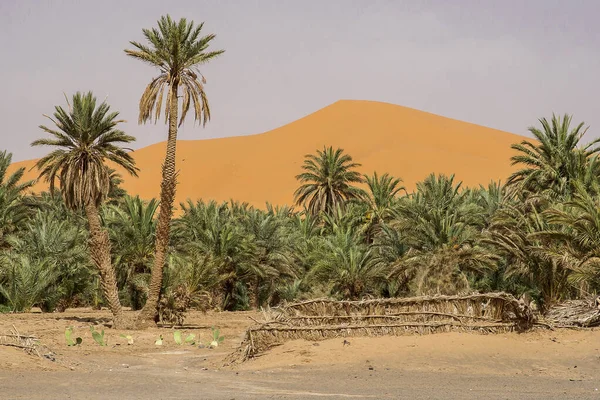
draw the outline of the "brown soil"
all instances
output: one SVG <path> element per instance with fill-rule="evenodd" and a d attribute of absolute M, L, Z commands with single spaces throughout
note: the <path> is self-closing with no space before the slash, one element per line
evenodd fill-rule
<path fill-rule="evenodd" d="M 418 336 L 366 338 L 351 338 L 346 346 L 341 338 L 317 342 L 295 341 L 276 347 L 264 355 L 237 366 L 224 366 L 227 356 L 239 346 L 245 329 L 260 315 L 254 312 L 189 314 L 183 334 L 194 333 L 203 344 L 210 341 L 211 326 L 219 326 L 226 339 L 217 349 L 174 344 L 172 328 L 160 328 L 130 332 L 134 339 L 133 346 L 118 335 L 127 332 L 105 329 L 108 346 L 100 347 L 91 339 L 90 324 L 100 330 L 109 317 L 108 312 L 77 309 L 65 313 L 0 315 L 0 334 L 9 332 L 14 326 L 23 334 L 35 335 L 53 354 L 53 360 L 28 355 L 19 349 L 0 346 L 0 399 L 86 398 L 155 399 L 236 399 L 391 398 L 474 398 L 522 399 L 547 398 L 600 399 L 600 332 L 596 330 L 537 331 L 521 334 L 482 335 L 453 333 Z M 81 346 L 69 347 L 65 344 L 64 329 L 71 324 L 76 334 L 84 339 Z M 162 347 L 153 344 L 161 333 L 164 339 Z"/>
<path fill-rule="evenodd" d="M 367 101 L 339 101 L 306 117 L 263 134 L 208 140 L 180 141 L 177 150 L 178 185 L 175 204 L 188 199 L 227 201 L 231 199 L 248 202 L 256 207 L 264 207 L 266 201 L 277 205 L 292 204 L 294 191 L 298 186 L 295 176 L 301 172 L 303 157 L 327 146 L 341 147 L 362 165 L 361 172 L 371 174 L 374 170 L 381 174 L 386 172 L 403 179 L 408 190 L 414 189 L 416 183 L 431 173 L 456 174 L 456 179 L 469 186 L 482 184 L 486 185 L 492 180 L 505 180 L 515 168 L 510 166 L 511 144 L 522 141 L 524 137 L 493 129 L 391 104 Z M 139 178 L 124 177 L 124 188 L 131 194 L 147 199 L 158 196 L 161 164 L 164 157 L 165 142 L 138 149 L 133 154 L 140 171 Z M 38 177 L 32 160 L 13 164 L 11 168 L 26 167 L 25 180 Z M 42 182 L 35 187 L 36 192 L 45 189 L 46 185 Z"/>

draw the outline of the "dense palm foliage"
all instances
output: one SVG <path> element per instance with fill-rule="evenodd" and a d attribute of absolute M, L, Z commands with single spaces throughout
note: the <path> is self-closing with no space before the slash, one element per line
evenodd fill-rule
<path fill-rule="evenodd" d="M 150 82 L 142 95 L 139 105 L 139 124 L 153 120 L 156 122 L 160 117 L 163 104 L 163 96 L 166 91 L 164 111 L 165 120 L 169 125 L 165 160 L 162 167 L 162 175 L 160 199 L 160 208 L 157 226 L 154 260 L 147 302 L 139 318 L 140 325 L 145 325 L 150 321 L 155 319 L 162 285 L 164 267 L 168 248 L 173 205 L 176 188 L 176 166 L 175 161 L 177 138 L 177 128 L 182 125 L 191 106 L 194 111 L 194 118 L 204 125 L 210 118 L 210 109 L 204 86 L 206 81 L 198 68 L 223 53 L 223 50 L 208 51 L 209 44 L 216 36 L 212 34 L 202 36 L 203 23 L 195 25 L 193 21 L 188 21 L 184 18 L 177 22 L 167 15 L 158 20 L 158 28 L 144 29 L 143 33 L 147 43 L 130 42 L 134 48 L 125 50 L 127 55 L 159 69 L 159 75 Z M 181 112 L 179 117 L 179 100 L 182 96 Z"/>
<path fill-rule="evenodd" d="M 360 175 L 352 158 L 340 149 L 326 148 L 306 157 L 295 195 L 301 210 L 268 205 L 261 210 L 240 202 L 191 201 L 181 204 L 182 214 L 175 219 L 165 252 L 158 309 L 161 321 L 178 321 L 172 316 L 187 308 L 242 310 L 316 297 L 343 299 L 462 293 L 503 290 L 518 295 L 529 294 L 542 313 L 561 301 L 600 291 L 600 179 L 598 175 L 595 142 L 579 148 L 581 125 L 570 131 L 570 117 L 542 121 L 542 130 L 532 130 L 540 142 L 514 146 L 521 154 L 512 159 L 519 168 L 506 186 L 494 181 L 485 186 L 466 188 L 453 176 L 430 174 L 409 193 L 401 186 L 402 181 L 387 174 Z M 9 202 L 0 202 L 6 221 L 15 221 L 5 233 L 0 251 L 0 308 L 7 311 L 22 311 L 37 306 L 49 311 L 85 304 L 93 306 L 106 305 L 91 266 L 96 265 L 83 239 L 92 228 L 86 211 L 71 207 L 77 203 L 68 197 L 74 190 L 62 184 L 60 193 L 30 196 L 23 192 L 30 183 L 20 183 L 20 172 L 6 179 L 6 168 L 0 170 L 0 199 L 7 198 Z M 113 174 L 111 180 L 111 201 L 100 204 L 98 225 L 109 233 L 119 300 L 134 309 L 143 307 L 149 297 L 160 218 L 155 217 L 160 203 L 129 196 L 119 187 L 120 180 Z"/>
<path fill-rule="evenodd" d="M 526 140 L 512 146 L 519 153 L 511 158 L 513 165 L 524 165 L 525 167 L 512 174 L 506 182 L 510 185 L 514 185 L 521 191 L 532 194 L 540 194 L 556 198 L 563 198 L 570 195 L 573 191 L 573 183 L 579 181 L 585 181 L 595 184 L 600 176 L 600 164 L 595 160 L 600 150 L 600 138 L 580 147 L 582 137 L 585 133 L 583 122 L 571 129 L 571 123 L 572 117 L 568 115 L 561 117 L 554 115 L 550 122 L 544 118 L 539 120 L 542 126 L 541 130 L 534 127 L 528 128 L 539 144 Z"/>
<path fill-rule="evenodd" d="M 35 164 L 41 175 L 49 184 L 50 192 L 54 193 L 57 179 L 63 199 L 68 208 L 85 211 L 89 227 L 91 259 L 99 271 L 104 295 L 114 316 L 116 326 L 122 324 L 123 314 L 117 291 L 116 279 L 111 261 L 111 252 L 108 234 L 100 222 L 99 207 L 107 197 L 111 188 L 111 172 L 106 163 L 110 161 L 134 176 L 137 170 L 130 154 L 120 146 L 136 140 L 117 128 L 122 121 L 118 119 L 119 112 L 111 112 L 109 106 L 105 101 L 97 106 L 96 99 L 91 92 L 84 94 L 78 92 L 73 96 L 72 103 L 68 103 L 68 111 L 57 105 L 53 117 L 48 117 L 56 128 L 39 127 L 51 137 L 33 141 L 32 146 L 49 146 L 54 149 Z"/>
<path fill-rule="evenodd" d="M 29 210 L 23 200 L 24 191 L 31 186 L 33 182 L 21 182 L 25 169 L 21 168 L 17 170 L 8 176 L 8 168 L 12 160 L 12 155 L 3 150 L 0 154 L 0 249 L 7 247 L 6 239 L 8 235 L 18 230 L 26 221 L 29 214 Z"/>

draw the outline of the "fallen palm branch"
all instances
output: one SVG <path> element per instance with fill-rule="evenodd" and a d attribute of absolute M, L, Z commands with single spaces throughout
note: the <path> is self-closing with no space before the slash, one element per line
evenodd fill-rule
<path fill-rule="evenodd" d="M 0 335 L 0 346 L 14 347 L 22 349 L 26 352 L 31 355 L 36 355 L 41 358 L 39 351 L 39 339 L 33 336 L 20 334 L 13 324 L 13 328 L 9 334 Z"/>
<path fill-rule="evenodd" d="M 579 300 L 570 300 L 560 304 L 551 308 L 545 316 L 544 320 L 555 327 L 574 328 L 586 328 L 600 326 L 600 315 L 599 302 L 598 298 L 590 298 Z"/>
<path fill-rule="evenodd" d="M 378 299 L 359 301 L 338 301 L 327 299 L 319 299 L 289 304 L 267 310 L 263 314 L 265 320 L 248 329 L 239 352 L 230 361 L 245 360 L 255 356 L 274 346 L 291 340 L 300 339 L 314 341 L 340 337 L 371 336 L 392 336 L 460 331 L 471 331 L 485 334 L 525 330 L 531 328 L 536 321 L 528 305 L 505 293 L 490 293 L 459 296 L 427 296 L 408 298 Z"/>

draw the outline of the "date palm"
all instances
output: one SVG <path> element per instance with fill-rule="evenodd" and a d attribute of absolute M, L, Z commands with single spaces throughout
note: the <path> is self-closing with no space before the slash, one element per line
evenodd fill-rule
<path fill-rule="evenodd" d="M 29 215 L 29 210 L 26 204 L 22 200 L 23 195 L 27 189 L 33 185 L 33 181 L 21 182 L 26 168 L 21 168 L 8 175 L 7 172 L 12 160 L 12 154 L 2 150 L 0 153 L 0 249 L 7 247 L 6 237 L 23 226 Z"/>
<path fill-rule="evenodd" d="M 372 243 L 374 235 L 381 230 L 381 225 L 390 220 L 392 209 L 400 193 L 406 191 L 405 187 L 401 184 L 402 180 L 394 177 L 386 173 L 380 176 L 375 171 L 372 176 L 363 175 L 368 187 L 368 192 L 365 199 L 369 207 L 368 215 L 369 225 L 367 232 L 367 242 Z"/>
<path fill-rule="evenodd" d="M 551 122 L 544 118 L 538 120 L 543 128 L 530 127 L 529 131 L 539 143 L 526 140 L 510 146 L 519 153 L 511 157 L 512 165 L 520 165 L 524 167 L 512 174 L 508 179 L 507 184 L 517 190 L 535 194 L 544 194 L 554 198 L 563 198 L 572 194 L 574 181 L 585 179 L 585 175 L 590 173 L 588 163 L 592 158 L 600 153 L 600 139 L 596 139 L 584 146 L 580 146 L 581 139 L 585 133 L 584 123 L 580 123 L 576 127 L 571 128 L 572 117 L 568 115 L 560 116 L 553 115 Z M 600 177 L 600 170 L 597 163 L 593 163 L 593 174 L 596 180 Z"/>
<path fill-rule="evenodd" d="M 337 294 L 346 299 L 357 300 L 365 295 L 378 293 L 380 286 L 386 279 L 387 265 L 379 261 L 381 261 L 368 246 L 362 243 L 362 239 L 349 230 L 339 230 L 333 234 L 323 239 L 323 246 L 317 254 L 317 260 L 307 277 L 315 286 L 325 282 L 329 285 L 332 294 Z"/>
<path fill-rule="evenodd" d="M 117 119 L 119 112 L 110 112 L 110 106 L 105 102 L 97 106 L 96 99 L 91 92 L 84 94 L 78 92 L 73 96 L 72 104 L 68 103 L 68 111 L 59 106 L 55 107 L 53 117 L 47 116 L 57 128 L 53 129 L 42 125 L 40 128 L 52 137 L 33 141 L 32 146 L 50 146 L 55 149 L 36 163 L 40 176 L 45 178 L 49 184 L 51 192 L 54 192 L 56 181 L 58 181 L 61 193 L 67 206 L 72 209 L 84 209 L 88 221 L 90 236 L 90 256 L 100 275 L 103 293 L 114 318 L 115 327 L 124 326 L 123 311 L 119 300 L 115 274 L 111 261 L 111 248 L 108 234 L 102 225 L 99 213 L 99 207 L 106 198 L 110 189 L 110 171 L 106 164 L 108 160 L 134 176 L 137 172 L 133 158 L 121 145 L 136 140 L 116 127 L 123 121 Z"/>
<path fill-rule="evenodd" d="M 558 251 L 551 252 L 552 249 L 546 249 L 547 253 L 565 264 L 566 268 L 572 271 L 569 277 L 572 282 L 584 286 L 588 286 L 588 290 L 592 291 L 600 289 L 600 201 L 597 196 L 590 195 L 582 185 L 577 185 L 573 199 L 565 204 L 558 205 L 545 211 L 549 221 L 559 228 L 546 232 L 542 232 L 540 236 L 556 240 L 563 244 Z"/>
<path fill-rule="evenodd" d="M 295 177 L 303 184 L 294 192 L 296 205 L 303 205 L 311 215 L 316 216 L 322 213 L 332 213 L 338 206 L 342 206 L 349 200 L 360 199 L 364 192 L 353 185 L 364 182 L 362 177 L 355 169 L 361 165 L 352 161 L 352 156 L 343 153 L 343 149 L 329 147 L 322 150 L 317 150 L 317 154 L 306 155 L 302 168 L 304 172 Z"/>
<path fill-rule="evenodd" d="M 142 29 L 147 43 L 130 42 L 134 49 L 125 49 L 126 54 L 159 69 L 159 75 L 150 82 L 142 95 L 139 105 L 139 124 L 159 120 L 165 97 L 164 114 L 169 127 L 165 159 L 162 168 L 162 175 L 160 199 L 160 209 L 158 218 L 154 262 L 147 301 L 138 318 L 141 327 L 155 321 L 163 276 L 163 272 L 170 235 L 170 229 L 176 186 L 176 146 L 178 126 L 182 125 L 191 106 L 193 107 L 195 120 L 205 125 L 210 118 L 210 109 L 204 87 L 205 79 L 198 68 L 224 52 L 223 50 L 207 51 L 211 41 L 216 37 L 212 34 L 201 36 L 203 24 L 195 25 L 193 21 L 187 21 L 184 17 L 177 23 L 169 15 L 161 17 L 158 23 L 158 28 Z M 181 114 L 179 118 L 179 99 L 182 95 Z"/>
<path fill-rule="evenodd" d="M 113 205 L 105 209 L 105 220 L 110 232 L 110 237 L 113 244 L 117 278 L 119 286 L 126 288 L 130 298 L 130 302 L 132 310 L 138 310 L 142 308 L 145 299 L 153 255 L 156 223 L 155 215 L 158 208 L 158 202 L 155 198 L 145 202 L 137 196 L 133 197 L 125 195 L 120 205 Z"/>

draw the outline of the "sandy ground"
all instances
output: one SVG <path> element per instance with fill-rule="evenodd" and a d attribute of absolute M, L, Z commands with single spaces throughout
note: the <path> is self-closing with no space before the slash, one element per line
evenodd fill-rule
<path fill-rule="evenodd" d="M 317 342 L 295 341 L 276 347 L 264 355 L 240 365 L 226 366 L 224 360 L 240 344 L 245 328 L 252 323 L 249 317 L 259 318 L 256 313 L 193 313 L 187 318 L 184 334 L 193 333 L 205 344 L 210 338 L 211 326 L 219 326 L 226 340 L 216 349 L 174 344 L 171 328 L 161 328 L 132 332 L 134 344 L 130 345 L 118 335 L 124 332 L 107 329 L 108 346 L 100 347 L 90 338 L 89 325 L 100 326 L 108 317 L 108 313 L 88 310 L 73 310 L 60 314 L 33 314 L 0 315 L 0 333 L 7 333 L 14 326 L 23 334 L 36 335 L 54 354 L 54 361 L 25 354 L 22 350 L 0 346 L 0 399 L 104 399 L 108 398 L 131 399 L 369 399 L 428 399 L 433 398 L 456 399 L 600 399 L 600 331 L 539 331 L 522 334 L 485 335 L 452 333 L 421 336 L 366 338 L 351 338 L 348 346 L 338 339 Z M 66 347 L 63 330 L 70 324 L 83 340 L 82 346 Z M 161 333 L 165 339 L 162 347 L 153 343 Z"/>
<path fill-rule="evenodd" d="M 327 146 L 341 147 L 361 165 L 360 172 L 371 174 L 376 170 L 381 174 L 387 172 L 403 179 L 408 190 L 414 189 L 416 183 L 431 173 L 456 174 L 456 179 L 469 186 L 482 184 L 486 185 L 491 181 L 505 180 L 515 168 L 510 166 L 511 144 L 522 141 L 524 137 L 392 104 L 367 101 L 339 101 L 303 118 L 263 134 L 207 140 L 180 141 L 177 150 L 178 185 L 175 204 L 188 199 L 227 201 L 231 199 L 248 202 L 257 207 L 264 207 L 266 201 L 280 205 L 293 203 L 293 194 L 298 185 L 295 176 L 300 172 L 305 155 Z M 161 163 L 164 157 L 165 143 L 160 143 L 134 151 L 133 155 L 140 170 L 139 178 L 124 177 L 123 187 L 132 195 L 137 194 L 146 199 L 159 196 Z M 25 179 L 37 178 L 36 168 L 30 171 L 33 161 L 14 164 L 11 168 L 26 167 Z M 202 130 L 189 125 L 187 129 L 198 129 L 198 138 L 202 137 Z M 45 184 L 41 182 L 34 190 L 42 190 Z"/>

